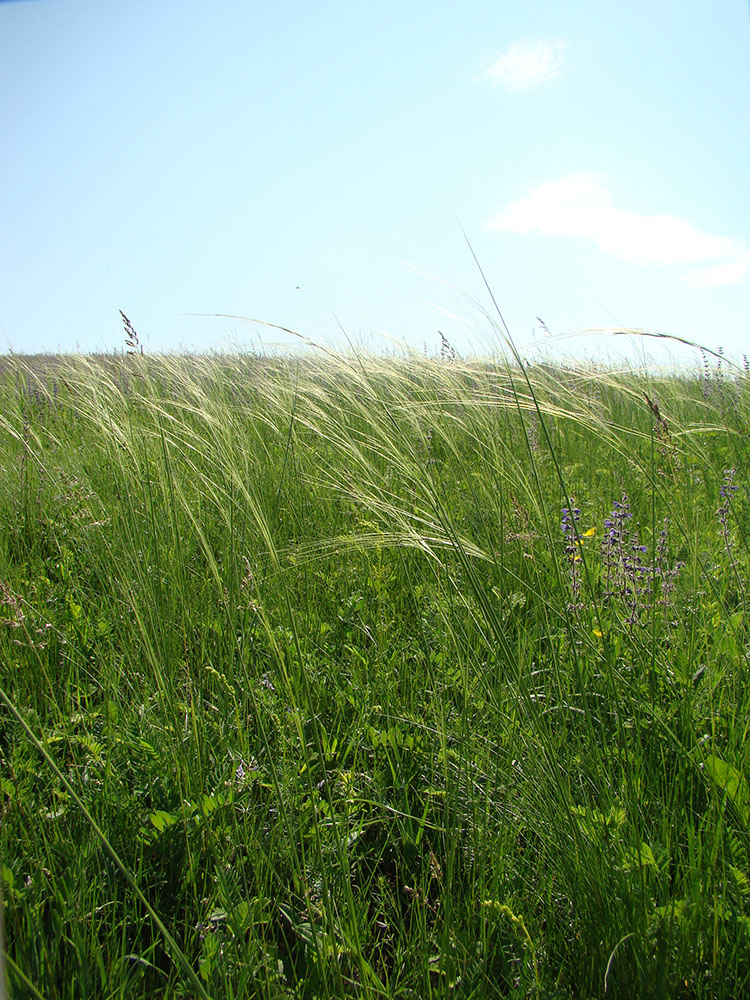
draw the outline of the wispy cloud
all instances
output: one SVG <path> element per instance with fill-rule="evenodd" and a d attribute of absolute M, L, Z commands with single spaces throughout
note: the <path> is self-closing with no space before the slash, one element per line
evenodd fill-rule
<path fill-rule="evenodd" d="M 746 250 L 737 254 L 734 259 L 715 265 L 696 269 L 688 274 L 685 279 L 687 284 L 691 286 L 704 288 L 747 284 L 750 279 L 750 251 Z"/>
<path fill-rule="evenodd" d="M 746 283 L 750 277 L 750 249 L 736 240 L 707 233 L 698 229 L 686 220 L 671 215 L 642 215 L 615 206 L 609 193 L 595 175 L 578 174 L 540 185 L 527 196 L 511 203 L 488 223 L 489 229 L 514 233 L 539 233 L 547 235 L 573 236 L 593 240 L 606 254 L 643 264 L 660 265 L 704 265 L 684 277 L 688 284 L 702 287 Z"/>
<path fill-rule="evenodd" d="M 562 70 L 564 62 L 563 58 L 564 44 L 560 39 L 555 41 L 541 41 L 529 44 L 519 43 L 513 45 L 509 48 L 480 75 L 480 79 L 518 91 L 529 89 L 546 82 L 559 75 Z"/>

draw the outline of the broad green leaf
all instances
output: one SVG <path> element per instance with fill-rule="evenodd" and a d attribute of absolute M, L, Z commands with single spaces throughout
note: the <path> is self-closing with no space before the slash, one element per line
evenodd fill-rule
<path fill-rule="evenodd" d="M 659 869 L 651 847 L 646 842 L 642 842 L 638 848 L 630 848 L 626 850 L 624 867 L 626 871 L 636 870 L 639 868 L 651 868 L 658 873 Z"/>
<path fill-rule="evenodd" d="M 717 787 L 725 791 L 745 824 L 750 826 L 750 790 L 744 776 L 740 771 L 714 755 L 708 755 L 705 761 L 705 771 Z"/>
<path fill-rule="evenodd" d="M 157 831 L 162 832 L 178 821 L 175 816 L 162 810 L 158 810 L 149 816 L 150 821 Z"/>

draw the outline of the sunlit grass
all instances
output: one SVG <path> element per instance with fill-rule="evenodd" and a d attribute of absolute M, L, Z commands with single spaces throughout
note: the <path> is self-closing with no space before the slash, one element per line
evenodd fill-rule
<path fill-rule="evenodd" d="M 126 357 L 7 361 L 0 377 L 0 585 L 2 816 L 0 851 L 11 996 L 71 997 L 207 996 L 216 997 L 737 997 L 748 989 L 750 958 L 747 750 L 748 382 L 725 367 L 664 375 L 561 364 L 325 354 L 302 357 Z"/>

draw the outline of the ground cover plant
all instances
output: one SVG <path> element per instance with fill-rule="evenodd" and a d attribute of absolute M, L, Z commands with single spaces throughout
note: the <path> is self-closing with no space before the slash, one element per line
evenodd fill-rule
<path fill-rule="evenodd" d="M 750 790 L 748 786 L 748 377 L 709 357 L 703 370 L 666 374 L 508 360 L 462 361 L 446 346 L 442 356 L 150 357 L 139 352 L 137 336 L 125 356 L 5 360 L 0 377 L 0 853 L 8 986 L 11 997 L 345 997 L 730 998 L 750 991 Z"/>

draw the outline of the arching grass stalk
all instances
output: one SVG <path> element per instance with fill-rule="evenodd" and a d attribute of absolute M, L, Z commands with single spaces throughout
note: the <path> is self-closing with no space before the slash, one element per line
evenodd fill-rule
<path fill-rule="evenodd" d="M 505 342 L 515 361 L 526 385 L 540 424 L 547 448 L 552 460 L 565 504 L 568 509 L 572 509 L 574 505 L 569 494 L 569 490 L 559 462 L 556 450 L 553 445 L 546 420 L 533 385 L 528 373 L 527 368 L 511 334 L 487 277 L 465 232 L 464 237 L 501 324 Z M 581 542 L 577 526 L 574 521 L 573 528 L 577 541 L 581 548 L 581 557 L 587 579 L 591 586 L 591 574 Z M 550 528 L 549 513 L 543 506 L 543 514 L 549 538 L 554 537 Z M 602 626 L 598 602 L 594 602 L 594 611 L 600 631 Z M 532 466 L 537 484 L 539 486 L 535 463 L 532 456 Z M 517 406 L 518 400 L 511 373 L 511 383 Z M 555 561 L 559 584 L 560 583 L 559 562 Z M 589 588 L 593 593 L 593 586 Z"/>
<path fill-rule="evenodd" d="M 220 485 L 224 476 L 259 534 L 267 561 L 261 588 L 270 574 L 280 587 L 292 637 L 292 648 L 279 639 L 263 608 L 258 607 L 255 621 L 262 629 L 276 661 L 290 705 L 300 751 L 305 763 L 304 773 L 310 800 L 314 802 L 317 790 L 313 781 L 312 757 L 317 757 L 323 772 L 322 786 L 327 790 L 329 783 L 317 708 L 309 678 L 292 599 L 286 585 L 275 536 L 281 497 L 292 444 L 298 392 L 293 390 L 290 416 L 284 418 L 282 408 L 278 407 L 279 431 L 283 420 L 288 421 L 278 480 L 275 484 L 267 484 L 270 512 L 266 511 L 255 489 L 240 472 L 233 456 L 231 423 L 226 423 L 210 398 L 196 386 L 189 389 L 195 400 L 195 414 L 200 423 L 189 452 L 180 456 L 191 471 L 191 484 L 213 498 L 226 525 L 235 514 L 226 508 L 230 501 L 226 485 Z M 221 596 L 225 585 L 217 556 L 205 529 L 178 479 L 172 475 L 172 451 L 178 454 L 179 443 L 172 430 L 164 431 L 162 407 L 155 407 L 155 419 L 158 426 L 160 447 L 168 480 L 170 508 L 175 526 L 179 516 L 186 518 L 205 557 L 208 573 Z M 360 945 L 355 908 L 348 877 L 343 880 L 345 900 L 350 915 L 349 930 L 365 987 L 379 993 L 382 988 Z M 339 965 L 327 963 L 324 955 L 323 934 L 311 919 L 310 935 L 327 987 L 340 995 L 344 988 Z M 313 823 L 314 844 L 318 857 L 326 909 L 332 921 L 336 908 L 329 869 L 324 860 L 320 821 Z M 331 809 L 329 821 L 332 826 L 341 872 L 347 877 L 347 860 L 335 810 Z M 284 803 L 283 780 L 274 760 L 270 766 L 278 802 Z M 301 844 L 302 856 L 296 870 L 299 885 L 306 879 L 306 849 Z M 263 744 L 270 745 L 262 713 L 256 712 L 255 718 Z M 222 602 L 228 629 L 238 642 L 227 604 Z M 300 709 L 304 711 L 311 727 L 312 749 L 305 730 Z M 283 808 L 283 820 L 291 836 L 293 826 Z M 200 467 L 207 455 L 212 462 L 207 470 Z"/>

